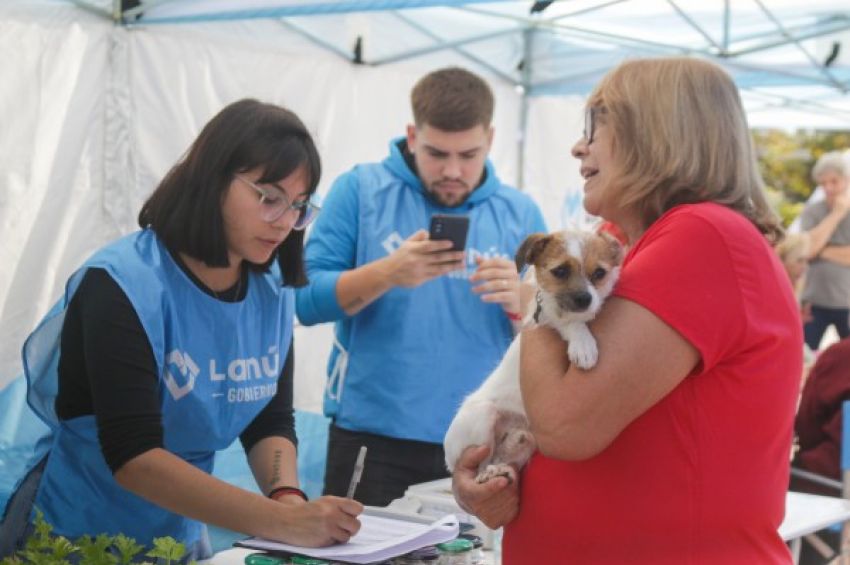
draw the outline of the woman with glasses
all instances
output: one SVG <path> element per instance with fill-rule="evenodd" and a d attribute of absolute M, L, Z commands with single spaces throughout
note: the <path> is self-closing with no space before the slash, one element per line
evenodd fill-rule
<path fill-rule="evenodd" d="M 629 60 L 608 73 L 589 98 L 586 132 L 572 148 L 584 180 L 584 208 L 624 229 L 630 245 L 616 287 L 591 326 L 599 347 L 599 364 L 587 371 L 569 365 L 563 340 L 548 327 L 522 331 L 521 395 L 539 450 L 525 467 L 518 485 L 501 478 L 475 485 L 475 468 L 487 448 L 470 449 L 454 476 L 456 496 L 491 527 L 505 526 L 503 564 L 564 563 L 740 564 L 791 563 L 791 556 L 777 531 L 783 518 L 795 406 L 800 379 L 802 330 L 792 287 L 771 245 L 783 235 L 777 219 L 767 203 L 739 94 L 731 78 L 716 65 L 695 58 Z"/>
<path fill-rule="evenodd" d="M 358 529 L 362 505 L 352 500 L 328 496 L 310 501 L 298 487 L 293 410 L 293 288 L 307 283 L 302 262 L 303 231 L 319 210 L 310 200 L 320 179 L 320 160 L 313 141 L 298 117 L 284 108 L 245 99 L 227 106 L 206 125 L 185 156 L 167 174 L 139 212 L 140 229 L 96 252 L 68 281 L 66 293 L 26 341 L 23 352 L 31 405 L 51 429 L 45 456 L 37 460 L 7 505 L 0 538 L 19 544 L 28 534 L 31 508 L 38 508 L 57 533 L 73 539 L 85 534 L 123 533 L 150 547 L 155 537 L 172 536 L 188 546 L 190 559 L 208 558 L 211 553 L 204 522 L 247 534 L 309 547 L 347 541 Z M 239 437 L 263 496 L 224 483 L 211 475 L 215 452 Z"/>

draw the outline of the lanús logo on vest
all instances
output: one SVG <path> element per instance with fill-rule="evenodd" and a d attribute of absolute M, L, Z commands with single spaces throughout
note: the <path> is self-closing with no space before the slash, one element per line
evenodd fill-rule
<path fill-rule="evenodd" d="M 254 357 L 234 359 L 229 362 L 226 373 L 218 370 L 215 358 L 209 360 L 209 376 L 211 381 L 218 382 L 228 380 L 239 383 L 253 379 L 277 378 L 280 368 L 280 357 L 277 345 L 268 349 L 268 354 L 262 356 L 258 359 Z M 167 389 L 176 402 L 194 389 L 197 377 L 200 373 L 200 368 L 187 352 L 175 349 L 166 356 L 164 373 L 163 377 Z"/>

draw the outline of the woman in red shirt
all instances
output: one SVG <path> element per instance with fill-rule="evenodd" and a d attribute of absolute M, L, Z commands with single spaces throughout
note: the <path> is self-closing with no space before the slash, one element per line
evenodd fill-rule
<path fill-rule="evenodd" d="M 694 59 L 675 58 L 627 61 L 607 75 L 589 99 L 584 137 L 572 148 L 585 180 L 584 208 L 623 228 L 631 245 L 616 288 L 591 326 L 601 352 L 597 366 L 587 371 L 570 366 L 561 337 L 547 327 L 523 331 L 521 384 L 524 403 L 539 449 L 523 471 L 519 486 L 498 478 L 477 486 L 473 479 L 477 464 L 486 454 L 486 447 L 468 448 L 453 478 L 458 501 L 492 527 L 505 526 L 503 562 L 508 565 L 531 563 L 791 563 L 791 555 L 776 531 L 783 518 L 793 420 L 801 370 L 801 322 L 792 289 L 771 245 L 783 236 L 777 220 L 766 201 L 738 91 L 729 76 L 714 64 Z"/>

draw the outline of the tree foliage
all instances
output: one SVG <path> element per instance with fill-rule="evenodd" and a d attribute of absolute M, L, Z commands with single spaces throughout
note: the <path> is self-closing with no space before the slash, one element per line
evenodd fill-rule
<path fill-rule="evenodd" d="M 781 130 L 753 130 L 753 136 L 757 153 L 760 171 L 768 188 L 769 197 L 786 226 L 801 212 L 805 202 L 815 188 L 815 184 L 811 177 L 811 170 L 818 158 L 826 152 L 850 148 L 850 131 L 823 131 L 801 130 L 791 133 Z"/>

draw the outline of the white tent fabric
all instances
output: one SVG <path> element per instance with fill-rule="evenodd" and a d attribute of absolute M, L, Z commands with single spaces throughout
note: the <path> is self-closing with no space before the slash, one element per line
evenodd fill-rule
<path fill-rule="evenodd" d="M 724 65 L 743 89 L 752 124 L 786 127 L 801 125 L 831 128 L 850 125 L 850 99 L 846 96 L 850 74 L 850 18 L 845 1 L 837 0 L 710 0 L 680 4 L 671 0 L 567 0 L 540 2 L 525 0 L 143 0 L 126 2 L 140 5 L 122 13 L 122 21 L 144 25 L 181 24 L 227 19 L 276 19 L 284 26 L 349 60 L 355 40 L 360 39 L 358 55 L 364 64 L 378 65 L 450 50 L 487 69 L 506 82 L 522 86 L 529 95 L 587 93 L 607 70 L 622 59 L 639 56 L 686 55 L 705 57 Z M 110 0 L 74 0 L 109 13 Z"/>
<path fill-rule="evenodd" d="M 691 53 L 724 63 L 745 91 L 751 125 L 840 127 L 850 125 L 850 99 L 843 94 L 850 79 L 850 18 L 838 0 L 758 0 L 734 2 L 715 0 L 688 7 L 664 0 L 575 0 L 555 2 L 540 14 L 529 15 L 530 1 L 350 0 L 141 0 L 8 0 L 0 4 L 0 121 L 0 258 L 5 266 L 0 275 L 0 388 L 20 373 L 19 349 L 25 336 L 57 297 L 69 272 L 98 246 L 135 228 L 134 219 L 141 203 L 206 122 L 224 104 L 248 96 L 289 106 L 303 118 L 318 140 L 326 171 L 319 192 L 325 193 L 334 177 L 358 162 L 382 159 L 389 139 L 401 133 L 409 118 L 408 90 L 420 75 L 441 65 L 460 64 L 487 76 L 497 93 L 496 134 L 492 157 L 503 180 L 519 185 L 539 202 L 551 228 L 587 221 L 581 208 L 581 178 L 568 150 L 580 134 L 583 97 L 604 72 L 625 57 Z M 299 379 L 296 402 L 317 411 L 329 341 L 329 327 L 298 328 Z M 361 37 L 364 65 L 352 65 L 352 42 Z M 110 18 L 122 4 L 139 6 L 124 12 L 121 26 Z M 836 56 L 828 69 L 823 58 L 832 48 Z"/>
<path fill-rule="evenodd" d="M 0 110 L 4 123 L 0 166 L 0 257 L 6 266 L 0 276 L 0 388 L 21 372 L 19 353 L 24 338 L 60 294 L 67 277 L 95 248 L 136 227 L 135 218 L 142 202 L 199 131 L 200 127 L 225 104 L 247 96 L 288 106 L 300 115 L 317 139 L 325 169 L 319 193 L 324 194 L 335 177 L 358 162 L 383 159 L 390 138 L 401 135 L 410 119 L 409 90 L 417 78 L 437 65 L 465 63 L 459 56 L 443 55 L 439 60 L 411 61 L 374 68 L 351 65 L 272 21 L 228 22 L 126 29 L 68 5 L 14 2 L 0 4 L 0 53 L 8 54 L 0 70 Z M 581 97 L 542 98 L 530 110 L 526 142 L 525 187 L 542 205 L 550 226 L 560 226 L 563 209 L 581 214 L 579 174 L 568 149 L 581 133 Z M 296 407 L 318 412 L 330 339 L 330 326 L 297 329 L 298 378 L 296 392 Z M 496 94 L 495 141 L 491 155 L 502 178 L 511 183 L 516 177 L 521 95 L 511 86 L 490 77 Z"/>

